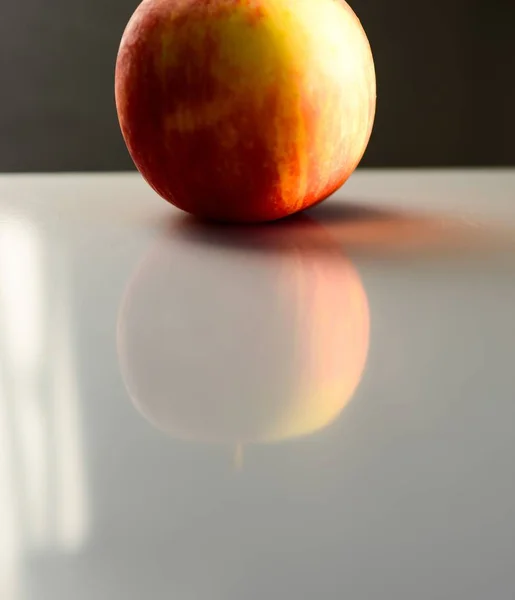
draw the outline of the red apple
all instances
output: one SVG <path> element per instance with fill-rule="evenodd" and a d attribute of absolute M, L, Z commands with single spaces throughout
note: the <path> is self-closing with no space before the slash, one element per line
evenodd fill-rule
<path fill-rule="evenodd" d="M 141 174 L 158 193 L 177 207 L 202 217 L 230 221 L 253 222 L 278 219 L 311 206 L 327 197 L 345 182 L 357 166 L 368 144 L 375 114 L 376 88 L 373 58 L 366 35 L 356 15 L 344 0 L 144 0 L 132 17 L 123 36 L 116 66 L 116 102 L 121 128 L 130 153 Z"/>

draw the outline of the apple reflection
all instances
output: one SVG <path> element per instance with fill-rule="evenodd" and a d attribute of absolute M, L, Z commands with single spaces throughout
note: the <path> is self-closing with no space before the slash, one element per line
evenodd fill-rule
<path fill-rule="evenodd" d="M 175 437 L 203 442 L 245 443 L 270 443 L 312 434 L 330 425 L 351 399 L 362 377 L 367 357 L 369 334 L 369 313 L 366 295 L 357 271 L 325 228 L 305 216 L 263 227 L 215 227 L 180 218 L 142 260 L 125 290 L 119 313 L 117 344 L 122 376 L 135 407 L 154 426 Z"/>

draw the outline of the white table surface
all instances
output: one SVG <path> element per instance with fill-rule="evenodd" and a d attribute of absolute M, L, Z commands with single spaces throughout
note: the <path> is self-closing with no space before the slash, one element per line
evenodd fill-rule
<path fill-rule="evenodd" d="M 156 196 L 136 174 L 0 176 L 0 599 L 5 600 L 342 600 L 512 600 L 515 596 L 515 170 L 481 171 L 358 171 L 340 192 L 302 218 L 265 227 L 208 227 L 188 218 Z"/>

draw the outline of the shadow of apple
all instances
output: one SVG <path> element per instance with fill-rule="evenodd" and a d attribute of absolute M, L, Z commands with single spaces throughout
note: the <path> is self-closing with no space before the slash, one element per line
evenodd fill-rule
<path fill-rule="evenodd" d="M 324 227 L 304 216 L 262 227 L 208 226 L 189 218 L 178 218 L 141 261 L 127 287 L 120 306 L 117 345 L 122 376 L 135 407 L 154 426 L 175 437 L 203 442 L 248 443 L 268 443 L 313 434 L 332 423 L 350 400 L 362 377 L 368 352 L 369 314 L 367 297 L 356 270 Z"/>
<path fill-rule="evenodd" d="M 355 256 L 380 257 L 381 261 L 406 257 L 413 260 L 470 257 L 483 257 L 489 254 L 513 252 L 515 243 L 514 229 L 510 224 L 478 216 L 450 214 L 413 209 L 407 210 L 400 205 L 395 209 L 395 200 L 390 200 L 391 206 L 381 206 L 369 198 L 363 198 L 353 201 L 347 198 L 344 202 L 324 202 L 309 211 L 309 215 L 324 227 L 340 245 Z"/>

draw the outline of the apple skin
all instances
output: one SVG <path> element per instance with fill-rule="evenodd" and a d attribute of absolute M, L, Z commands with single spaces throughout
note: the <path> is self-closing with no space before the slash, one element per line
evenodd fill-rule
<path fill-rule="evenodd" d="M 355 393 L 363 375 L 368 354 L 370 321 L 368 300 L 358 272 L 326 229 L 303 215 L 267 226 L 217 227 L 199 224 L 192 219 L 176 219 L 169 233 L 151 247 L 138 264 L 125 289 L 118 313 L 117 348 L 122 378 L 136 410 L 155 427 L 176 439 L 202 443 L 245 444 L 274 443 L 308 436 L 326 428 L 337 419 Z"/>
<path fill-rule="evenodd" d="M 132 17 L 124 33 L 118 55 L 115 79 L 116 104 L 122 133 L 136 167 L 157 193 L 179 208 L 203 218 L 239 222 L 258 222 L 278 219 L 307 208 L 329 196 L 347 180 L 362 159 L 372 131 L 376 105 L 376 82 L 373 58 L 367 37 L 353 10 L 342 0 L 144 0 Z"/>

